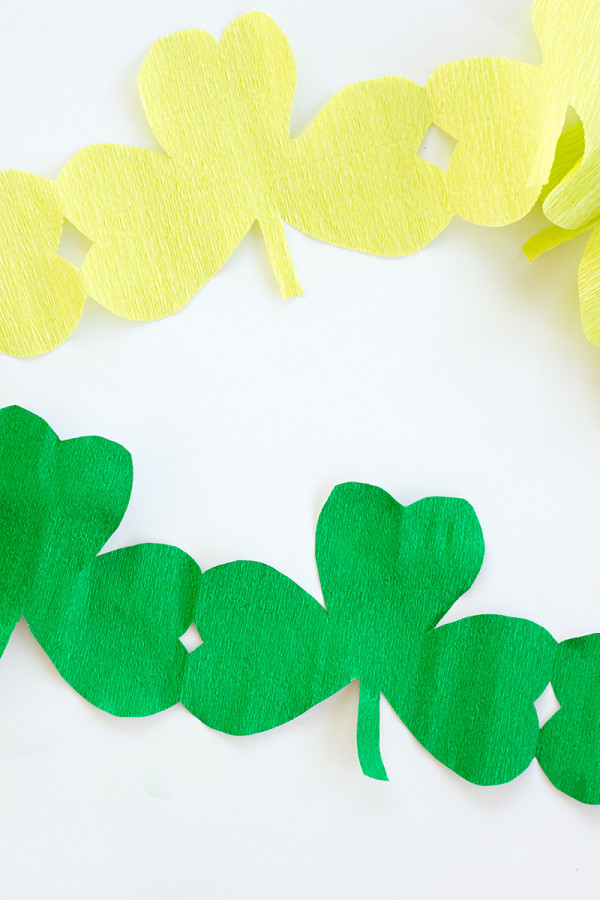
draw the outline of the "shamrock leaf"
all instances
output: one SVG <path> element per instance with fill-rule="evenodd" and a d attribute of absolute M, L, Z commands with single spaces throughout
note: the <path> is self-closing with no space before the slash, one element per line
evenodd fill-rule
<path fill-rule="evenodd" d="M 194 620 L 204 643 L 190 654 L 182 692 L 182 703 L 196 716 L 209 726 L 231 734 L 243 735 L 271 729 L 295 717 L 346 685 L 353 679 L 349 665 L 346 671 L 329 670 L 327 662 L 335 642 L 329 618 L 322 606 L 296 584 L 273 568 L 257 562 L 236 561 L 204 572 Z"/>
<path fill-rule="evenodd" d="M 235 734 L 250 734 L 290 720 L 359 677 L 360 682 L 357 736 L 360 762 L 366 774 L 386 778 L 379 751 L 379 700 L 382 692 L 418 739 L 447 765 L 469 780 L 488 785 L 509 780 L 524 770 L 534 756 L 539 728 L 533 703 L 548 683 L 555 642 L 543 628 L 525 620 L 496 616 L 476 616 L 436 628 L 438 622 L 477 576 L 483 557 L 483 541 L 477 517 L 467 502 L 450 498 L 428 498 L 405 508 L 378 487 L 350 482 L 335 488 L 321 513 L 317 529 L 316 555 L 326 609 L 275 569 L 253 562 L 234 562 L 204 573 L 195 619 L 204 643 L 190 655 L 181 701 L 209 726 Z"/>
<path fill-rule="evenodd" d="M 426 83 L 426 94 L 433 121 L 458 141 L 448 167 L 447 184 L 450 205 L 458 215 L 477 224 L 493 226 L 505 225 L 520 219 L 534 206 L 551 168 L 555 145 L 562 126 L 565 111 L 555 94 L 544 67 L 501 58 L 473 58 L 440 65 Z"/>
<path fill-rule="evenodd" d="M 147 544 L 97 555 L 120 523 L 129 502 L 133 473 L 130 455 L 122 446 L 99 437 L 85 437 L 61 442 L 43 420 L 16 406 L 0 410 L 0 512 L 2 527 L 0 531 L 0 651 L 4 648 L 17 621 L 24 614 L 34 635 L 66 680 L 95 705 L 121 715 L 146 715 L 177 702 L 187 653 L 178 639 L 190 623 L 198 588 L 199 571 L 194 561 L 175 547 Z"/>
<path fill-rule="evenodd" d="M 140 544 L 100 555 L 84 570 L 67 590 L 50 583 L 44 603 L 26 605 L 25 614 L 33 633 L 64 679 L 80 694 L 95 706 L 119 716 L 146 716 L 170 707 L 179 701 L 187 652 L 179 639 L 189 626 L 199 590 L 200 570 L 194 560 L 176 547 L 157 544 Z"/>
<path fill-rule="evenodd" d="M 63 217 L 50 181 L 23 171 L 5 169 L 0 175 L 0 352 L 21 356 L 37 355 L 52 349 L 67 338 L 74 329 L 82 313 L 84 294 L 79 271 L 67 261 L 56 255 L 62 229 Z"/>
<path fill-rule="evenodd" d="M 222 266 L 254 222 L 259 222 L 283 296 L 301 294 L 283 229 L 283 220 L 326 241 L 385 256 L 410 253 L 434 238 L 451 218 L 444 201 L 445 173 L 416 155 L 430 121 L 423 88 L 405 79 L 393 77 L 355 84 L 336 95 L 299 139 L 291 140 L 288 123 L 295 90 L 295 64 L 286 37 L 266 15 L 252 12 L 231 22 L 218 43 L 204 31 L 183 31 L 155 42 L 142 68 L 139 84 L 148 121 L 164 152 L 111 145 L 90 146 L 77 153 L 58 176 L 57 187 L 69 219 L 94 242 L 82 268 L 86 289 L 96 300 L 118 315 L 137 320 L 161 318 L 181 308 Z"/>
<path fill-rule="evenodd" d="M 14 406 L 0 409 L 0 513 L 2 524 L 0 535 L 0 584 L 2 627 L 0 646 L 2 651 L 26 603 L 43 603 L 49 584 L 54 583 L 58 587 L 70 584 L 80 571 L 87 567 L 117 527 L 126 509 L 132 485 L 132 466 L 130 456 L 124 448 L 98 437 L 87 437 L 61 442 L 43 420 L 21 408 Z"/>
<path fill-rule="evenodd" d="M 544 772 L 555 787 L 582 802 L 592 804 L 600 803 L 600 679 L 600 634 L 595 633 L 561 642 L 558 646 L 552 678 L 552 685 L 561 707 L 547 722 L 540 732 L 537 758 Z"/>

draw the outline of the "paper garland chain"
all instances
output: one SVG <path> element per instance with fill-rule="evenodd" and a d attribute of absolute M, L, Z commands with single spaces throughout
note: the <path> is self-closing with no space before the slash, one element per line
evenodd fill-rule
<path fill-rule="evenodd" d="M 270 18 L 260 12 L 243 15 L 226 28 L 219 43 L 204 31 L 184 31 L 154 42 L 140 74 L 140 92 L 147 118 L 164 152 L 114 145 L 89 146 L 75 155 L 54 182 L 11 169 L 0 175 L 0 351 L 22 356 L 44 353 L 65 340 L 79 321 L 86 293 L 116 314 L 134 320 L 154 320 L 179 310 L 219 270 L 255 220 L 259 221 L 283 296 L 302 293 L 284 234 L 283 221 L 326 242 L 387 257 L 412 253 L 432 240 L 456 214 L 475 223 L 497 226 L 518 220 L 532 208 L 548 178 L 567 106 L 572 103 L 584 123 L 586 139 L 582 162 L 546 197 L 544 209 L 557 224 L 571 229 L 587 228 L 600 212 L 600 121 L 596 101 L 600 72 L 600 0 L 535 0 L 531 16 L 544 54 L 541 66 L 497 58 L 475 58 L 441 65 L 423 87 L 397 75 L 354 84 L 337 93 L 299 138 L 289 138 L 289 115 L 295 89 L 295 65 L 287 39 Z M 581 278 L 588 336 L 600 342 L 596 270 L 597 237 L 592 235 Z M 55 255 L 64 216 L 94 242 L 80 272 Z M 430 124 L 435 123 L 457 140 L 447 172 L 419 157 L 419 148 Z"/>
<path fill-rule="evenodd" d="M 467 780 L 482 785 L 500 784 L 519 776 L 536 756 L 551 781 L 564 792 L 586 803 L 600 803 L 600 634 L 557 643 L 544 628 L 529 620 L 498 615 L 475 615 L 439 627 L 438 622 L 475 580 L 484 556 L 483 536 L 475 512 L 465 500 L 433 496 L 404 507 L 379 487 L 352 482 L 336 486 L 320 513 L 316 536 L 316 556 L 325 607 L 280 572 L 259 562 L 237 561 L 202 572 L 193 559 L 176 547 L 151 543 L 100 553 L 126 511 L 134 479 L 131 458 L 122 446 L 97 436 L 61 441 L 42 419 L 15 405 L 0 410 L 0 653 L 21 616 L 65 680 L 92 704 L 117 716 L 148 716 L 180 701 L 196 716 L 214 729 L 237 735 L 266 731 L 292 719 L 359 678 L 357 741 L 360 765 L 367 776 L 387 779 L 379 748 L 379 705 L 383 694 L 416 738 L 432 755 Z M 534 702 L 551 680 L 562 707 L 540 731 Z M 188 654 L 179 638 L 195 622 L 204 643 Z"/>

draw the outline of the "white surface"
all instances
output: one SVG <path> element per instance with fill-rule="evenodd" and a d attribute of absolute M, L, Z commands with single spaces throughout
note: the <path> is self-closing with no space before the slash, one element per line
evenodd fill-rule
<path fill-rule="evenodd" d="M 495 611 L 532 617 L 561 638 L 600 629 L 597 559 L 600 536 L 600 353 L 584 340 L 577 316 L 576 271 L 582 238 L 529 266 L 519 246 L 541 223 L 537 213 L 515 226 L 493 232 L 456 220 L 436 242 L 412 258 L 385 261 L 331 247 L 287 229 L 304 298 L 281 301 L 259 235 L 253 230 L 223 269 L 181 313 L 155 325 L 126 324 L 88 301 L 81 324 L 68 342 L 47 357 L 25 361 L 0 357 L 0 404 L 19 403 L 44 416 L 63 438 L 94 432 L 122 442 L 133 452 L 136 476 L 131 508 L 109 547 L 151 539 L 179 544 L 205 567 L 240 557 L 262 559 L 319 593 L 312 546 L 317 513 L 334 483 L 350 479 L 375 482 L 404 502 L 438 493 L 468 497 L 479 514 L 488 548 L 481 576 L 451 615 Z M 179 707 L 147 720 L 118 721 L 84 703 L 60 678 L 21 621 L 0 664 L 0 891 L 6 898 L 144 898 L 463 898 L 598 897 L 600 812 L 557 793 L 535 763 L 511 785 L 485 789 L 468 784 L 438 764 L 420 747 L 386 705 L 382 718 L 382 748 L 391 783 L 379 784 L 360 775 L 354 742 L 357 694 L 354 686 L 275 732 L 241 740 L 212 732 Z M 15 166 L 53 177 L 78 147 L 104 140 L 155 146 L 136 94 L 136 73 L 153 39 L 187 26 L 218 33 L 233 17 L 251 8 L 238 1 L 86 2 L 0 0 L 0 168 Z M 437 63 L 462 56 L 500 54 L 536 61 L 540 57 L 523 0 L 368 2 L 266 0 L 263 6 L 287 33 L 297 60 L 298 87 L 292 127 L 297 134 L 335 90 L 355 80 L 397 72 L 423 82 Z"/>

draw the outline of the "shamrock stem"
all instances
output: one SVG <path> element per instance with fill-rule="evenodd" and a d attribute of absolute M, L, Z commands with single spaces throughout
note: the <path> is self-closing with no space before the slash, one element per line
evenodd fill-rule
<path fill-rule="evenodd" d="M 277 217 L 270 217 L 259 221 L 271 263 L 282 295 L 286 299 L 304 294 L 302 288 L 297 277 L 281 219 Z"/>
<path fill-rule="evenodd" d="M 381 756 L 380 745 L 380 691 L 375 689 L 361 678 L 359 685 L 359 698 L 357 728 L 357 747 L 359 760 L 363 773 L 369 777 L 387 782 L 388 778 Z"/>

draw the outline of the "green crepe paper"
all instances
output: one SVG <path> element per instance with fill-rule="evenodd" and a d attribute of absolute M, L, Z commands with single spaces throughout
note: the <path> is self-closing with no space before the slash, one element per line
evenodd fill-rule
<path fill-rule="evenodd" d="M 29 600 L 29 606 L 43 601 L 49 584 L 67 584 L 100 550 L 117 527 L 126 509 L 132 485 L 133 472 L 131 458 L 124 448 L 101 438 L 89 437 L 61 442 L 43 420 L 16 406 L 0 410 L 0 511 L 2 527 L 0 531 L 0 589 L 2 616 L 2 650 Z"/>
<path fill-rule="evenodd" d="M 0 595 L 2 651 L 18 619 L 24 614 L 32 632 L 61 674 L 79 693 L 95 705 L 117 715 L 146 716 L 178 702 L 187 652 L 178 639 L 189 625 L 201 574 L 195 562 L 178 548 L 147 544 L 96 556 L 121 521 L 129 502 L 133 476 L 131 457 L 122 446 L 99 437 L 84 437 L 62 442 L 42 419 L 16 406 L 0 409 Z"/>
<path fill-rule="evenodd" d="M 195 619 L 204 643 L 190 655 L 181 699 L 188 709 L 210 726 L 232 734 L 249 734 L 275 727 L 299 715 L 356 679 L 360 679 L 357 737 L 360 763 L 365 774 L 381 779 L 387 778 L 379 750 L 379 705 L 381 692 L 423 745 L 450 768 L 476 784 L 497 784 L 514 778 L 528 766 L 535 754 L 539 731 L 534 702 L 548 684 L 556 643 L 546 629 L 526 620 L 493 615 L 474 616 L 436 629 L 437 623 L 471 585 L 480 568 L 485 551 L 480 526 L 472 507 L 464 500 L 434 497 L 404 507 L 378 487 L 350 482 L 336 487 L 321 512 L 316 534 L 316 556 L 326 608 L 278 571 L 256 562 L 234 562 L 204 572 Z"/>
<path fill-rule="evenodd" d="M 101 555 L 73 581 L 67 590 L 52 590 L 45 604 L 25 609 L 25 614 L 32 632 L 65 680 L 79 693 L 95 706 L 119 716 L 148 716 L 179 702 L 187 652 L 179 639 L 189 626 L 198 591 L 200 571 L 194 560 L 176 547 L 156 544 L 141 544 Z"/>
<path fill-rule="evenodd" d="M 549 719 L 540 732 L 537 758 L 543 770 L 555 787 L 582 802 L 590 804 L 600 804 L 600 634 L 596 633 L 564 641 L 558 645 L 552 680 L 552 685 L 561 708 Z"/>
<path fill-rule="evenodd" d="M 316 557 L 326 608 L 284 575 L 260 562 L 238 561 L 201 573 L 195 561 L 176 547 L 149 543 L 100 553 L 126 511 L 132 487 L 132 459 L 123 447 L 97 436 L 61 441 L 42 419 L 15 406 L 0 411 L 0 653 L 21 615 L 64 678 L 91 703 L 116 715 L 149 716 L 181 700 L 193 714 L 212 727 L 237 735 L 276 728 L 359 678 L 357 738 L 359 760 L 364 773 L 382 780 L 387 778 L 379 747 L 380 702 L 382 693 L 413 734 L 437 759 L 468 780 L 491 785 L 513 779 L 536 757 L 555 787 L 583 802 L 600 804 L 600 633 L 574 639 L 558 645 L 545 629 L 525 619 L 480 614 L 440 626 L 439 622 L 476 578 L 485 552 L 481 530 L 473 508 L 464 500 L 433 496 L 404 507 L 379 487 L 356 483 L 337 485 L 323 508 L 317 526 Z M 534 702 L 551 679 L 562 707 L 540 732 Z M 204 643 L 188 656 L 179 638 L 195 620 Z"/>

